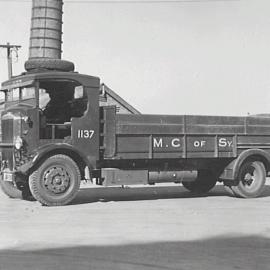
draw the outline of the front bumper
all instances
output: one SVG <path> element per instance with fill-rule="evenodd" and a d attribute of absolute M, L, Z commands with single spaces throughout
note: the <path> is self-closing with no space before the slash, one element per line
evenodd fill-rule
<path fill-rule="evenodd" d="M 14 145 L 15 144 L 11 143 L 0 142 L 0 153 L 1 169 L 1 174 L 3 179 L 11 179 L 11 176 L 9 176 L 14 170 Z"/>
<path fill-rule="evenodd" d="M 14 143 L 8 143 L 0 142 L 0 149 L 5 148 L 7 148 L 14 147 Z"/>
<path fill-rule="evenodd" d="M 16 172 L 20 172 L 24 173 L 30 168 L 32 163 L 31 162 L 33 158 L 34 154 L 28 154 L 24 147 L 18 150 L 16 148 L 14 143 L 6 143 L 0 142 L 0 157 L 1 167 L 0 172 L 3 176 L 4 172 L 6 175 L 11 174 Z M 7 176 L 7 180 L 8 179 L 12 178 Z M 5 170 L 9 170 L 9 172 L 5 172 Z"/>

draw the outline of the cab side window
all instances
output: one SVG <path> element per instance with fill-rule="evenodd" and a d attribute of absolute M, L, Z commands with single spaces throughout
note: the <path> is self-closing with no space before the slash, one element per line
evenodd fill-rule
<path fill-rule="evenodd" d="M 74 94 L 73 99 L 71 102 L 71 113 L 72 117 L 82 117 L 84 113 L 87 109 L 87 101 L 88 103 L 87 95 L 84 90 L 83 86 L 76 86 L 74 89 Z"/>

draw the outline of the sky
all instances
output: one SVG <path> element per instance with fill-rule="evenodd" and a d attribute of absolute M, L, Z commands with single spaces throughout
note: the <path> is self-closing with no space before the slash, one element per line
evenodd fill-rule
<path fill-rule="evenodd" d="M 242 115 L 264 113 L 270 113 L 270 0 L 211 1 L 207 0 L 154 3 L 101 3 L 64 0 L 63 33 L 63 59 L 74 62 L 77 72 L 97 76 L 107 85 L 141 112 L 149 114 L 191 114 L 214 115 Z M 24 71 L 24 63 L 28 57 L 31 11 L 31 1 L 0 0 L 0 44 L 10 43 L 21 45 L 17 61 L 15 54 L 13 64 L 14 74 L 19 74 Z M 6 49 L 0 49 L 0 82 L 7 79 Z"/>

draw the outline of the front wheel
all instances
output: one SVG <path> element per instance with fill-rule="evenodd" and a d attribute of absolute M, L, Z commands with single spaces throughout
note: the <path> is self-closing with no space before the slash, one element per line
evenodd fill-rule
<path fill-rule="evenodd" d="M 214 174 L 209 170 L 199 170 L 198 173 L 198 175 L 195 181 L 189 182 L 187 182 L 183 181 L 182 184 L 185 188 L 192 192 L 199 194 L 207 193 L 209 191 L 216 185 L 216 182 L 217 180 Z"/>
<path fill-rule="evenodd" d="M 232 185 L 231 188 L 234 193 L 237 197 L 246 198 L 254 198 L 259 196 L 263 192 L 265 184 L 266 178 L 266 172 L 264 164 L 260 161 L 246 161 L 241 167 L 238 174 L 237 180 L 238 184 L 235 186 Z"/>
<path fill-rule="evenodd" d="M 59 154 L 50 157 L 41 164 L 39 168 L 30 175 L 29 182 L 30 189 L 34 197 L 42 204 L 48 206 L 56 206 L 65 205 L 72 201 L 75 197 L 78 191 L 80 186 L 81 176 L 80 171 L 76 163 L 68 156 Z"/>

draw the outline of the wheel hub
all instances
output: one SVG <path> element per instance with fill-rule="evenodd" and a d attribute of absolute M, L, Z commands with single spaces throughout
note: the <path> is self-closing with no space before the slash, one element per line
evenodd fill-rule
<path fill-rule="evenodd" d="M 243 175 L 242 180 L 243 187 L 247 189 L 248 191 L 252 191 L 253 189 L 257 187 L 257 183 L 259 178 L 258 170 L 253 165 L 249 165 L 246 169 Z"/>
<path fill-rule="evenodd" d="M 244 181 L 243 179 L 244 184 L 248 185 L 248 186 L 252 185 L 253 181 L 254 181 L 253 176 L 252 174 L 248 173 L 245 175 Z"/>
<path fill-rule="evenodd" d="M 47 189 L 52 192 L 56 194 L 62 193 L 66 191 L 68 188 L 70 184 L 70 176 L 66 169 L 61 167 L 54 167 L 47 170 L 44 176 L 44 184 Z"/>

